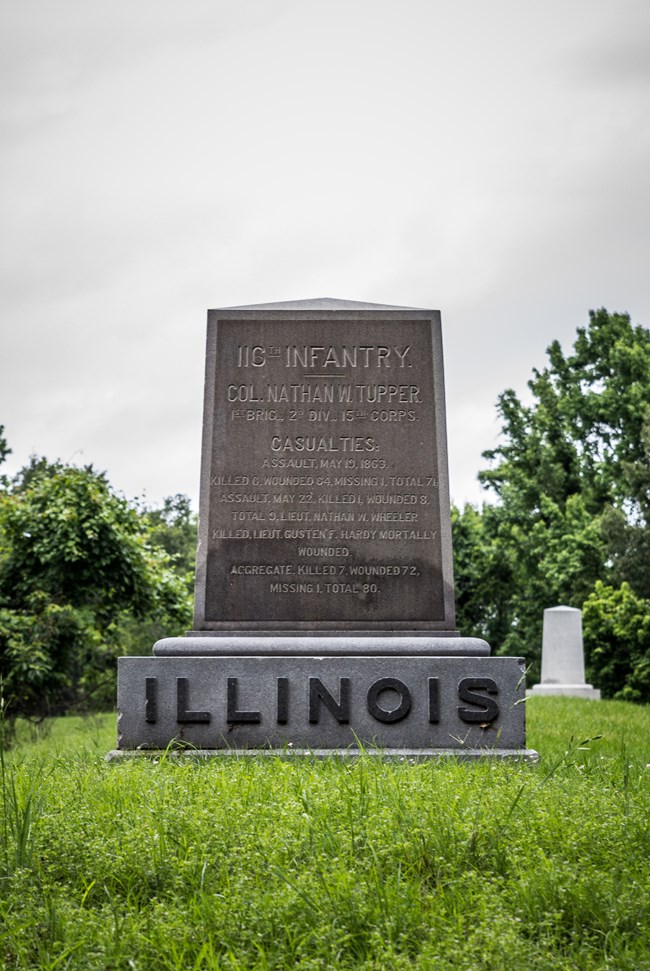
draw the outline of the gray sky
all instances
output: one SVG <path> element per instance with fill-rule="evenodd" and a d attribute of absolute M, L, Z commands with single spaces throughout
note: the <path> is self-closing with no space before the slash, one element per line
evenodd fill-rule
<path fill-rule="evenodd" d="M 455 502 L 482 498 L 475 476 L 498 428 L 494 401 L 506 386 L 521 390 L 553 338 L 568 346 L 591 308 L 628 311 L 635 322 L 650 325 L 650 2 L 644 0 L 110 0 L 0 0 L 1 273 L 0 422 L 13 449 L 7 471 L 15 471 L 33 452 L 105 469 L 116 489 L 155 502 L 176 491 L 198 496 L 206 308 L 325 296 L 441 309 L 445 344 L 451 490 Z"/>

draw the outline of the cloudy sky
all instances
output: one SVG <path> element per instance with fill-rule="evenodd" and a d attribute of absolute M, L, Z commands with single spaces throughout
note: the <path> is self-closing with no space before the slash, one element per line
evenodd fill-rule
<path fill-rule="evenodd" d="M 1 225 L 0 420 L 13 451 L 7 471 L 16 471 L 32 452 L 104 469 L 119 491 L 155 502 L 176 491 L 198 496 L 206 308 L 324 296 L 435 308 L 443 315 L 452 498 L 457 502 L 481 500 L 476 474 L 498 430 L 494 401 L 506 386 L 523 391 L 533 366 L 543 366 L 547 344 L 557 337 L 567 349 L 592 308 L 628 311 L 635 322 L 650 326 L 650 2 L 644 0 L 104 0 L 0 0 Z"/>

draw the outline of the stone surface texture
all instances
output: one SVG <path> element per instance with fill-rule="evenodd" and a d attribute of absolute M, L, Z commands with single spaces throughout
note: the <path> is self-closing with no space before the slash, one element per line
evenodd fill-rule
<path fill-rule="evenodd" d="M 283 748 L 288 746 L 300 749 L 342 749 L 359 744 L 388 749 L 488 749 L 519 750 L 525 748 L 524 661 L 516 658 L 398 657 L 352 657 L 230 657 L 154 658 L 124 657 L 119 659 L 118 720 L 119 748 L 165 748 L 172 739 L 202 749 Z"/>
<path fill-rule="evenodd" d="M 234 635 L 223 634 L 222 636 L 192 636 L 161 639 L 154 644 L 153 651 L 154 656 L 198 656 L 223 655 L 294 656 L 308 655 L 329 656 L 366 656 L 374 654 L 387 654 L 393 656 L 489 656 L 490 648 L 487 642 L 479 638 L 437 637 L 413 634 L 401 636 L 347 635 L 337 637 L 318 635 Z"/>
<path fill-rule="evenodd" d="M 532 694 L 577 696 L 596 700 L 600 699 L 600 691 L 585 682 L 584 654 L 581 610 L 565 606 L 559 606 L 544 610 L 541 677 L 541 683 L 532 688 Z"/>
<path fill-rule="evenodd" d="M 319 300 L 209 311 L 206 368 L 199 533 L 194 630 L 424 630 L 446 634 L 455 629 L 440 312 L 342 301 Z"/>

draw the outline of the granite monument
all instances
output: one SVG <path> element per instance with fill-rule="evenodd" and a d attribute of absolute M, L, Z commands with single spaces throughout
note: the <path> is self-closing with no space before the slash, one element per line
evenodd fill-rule
<path fill-rule="evenodd" d="M 121 753 L 185 745 L 206 753 L 270 751 L 332 753 L 365 750 L 416 756 L 439 754 L 535 757 L 525 746 L 524 661 L 518 658 L 492 657 L 486 641 L 460 636 L 455 625 L 441 326 L 437 311 L 324 299 L 209 310 L 194 629 L 186 635 L 156 642 L 152 657 L 121 657 L 118 682 L 118 749 Z"/>

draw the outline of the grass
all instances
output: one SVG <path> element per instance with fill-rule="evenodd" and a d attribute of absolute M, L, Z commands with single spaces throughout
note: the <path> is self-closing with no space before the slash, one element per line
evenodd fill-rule
<path fill-rule="evenodd" d="M 619 703 L 560 698 L 530 699 L 528 743 L 543 756 L 539 764 L 353 761 L 224 758 L 201 764 L 157 759 L 108 764 L 102 758 L 114 744 L 116 716 L 59 719 L 38 734 L 20 725 L 18 745 L 3 758 L 0 830 L 0 966 L 9 969 L 206 969 L 346 969 L 472 971 L 559 969 L 638 971 L 650 968 L 650 709 Z"/>

